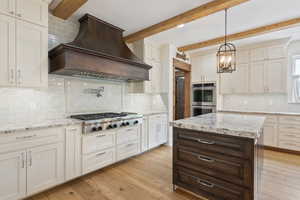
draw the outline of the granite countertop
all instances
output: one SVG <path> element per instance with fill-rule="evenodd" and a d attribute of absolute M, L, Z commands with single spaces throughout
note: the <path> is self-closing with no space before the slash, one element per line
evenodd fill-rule
<path fill-rule="evenodd" d="M 256 139 L 261 136 L 265 119 L 265 117 L 259 116 L 252 116 L 239 114 L 219 113 L 212 113 L 208 114 L 199 116 L 171 122 L 171 125 L 178 128 L 191 129 L 191 130 L 202 131 L 220 134 L 235 136 Z"/>
<path fill-rule="evenodd" d="M 218 112 L 229 113 L 239 113 L 244 114 L 242 113 L 247 114 L 253 114 L 264 115 L 262 114 L 271 115 L 277 115 L 294 116 L 300 116 L 300 113 L 288 112 L 274 112 L 268 111 L 270 112 L 266 111 L 246 111 L 230 110 L 218 110 Z"/>
<path fill-rule="evenodd" d="M 63 119 L 42 120 L 44 121 L 32 122 L 10 123 L 3 125 L 0 126 L 0 134 L 6 134 L 13 133 L 19 131 L 23 131 L 35 129 L 44 128 L 49 128 L 59 126 L 66 126 L 71 125 L 82 124 L 82 121 L 73 119 L 65 118 L 61 118 Z"/>

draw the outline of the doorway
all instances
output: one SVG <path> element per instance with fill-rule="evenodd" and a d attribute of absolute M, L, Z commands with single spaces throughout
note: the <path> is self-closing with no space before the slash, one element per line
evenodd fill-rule
<path fill-rule="evenodd" d="M 176 120 L 190 117 L 191 115 L 191 84 L 191 65 L 187 63 L 180 60 L 174 58 L 173 60 L 174 82 L 174 90 L 173 94 L 174 98 L 173 97 L 174 103 L 174 116 L 174 120 Z"/>

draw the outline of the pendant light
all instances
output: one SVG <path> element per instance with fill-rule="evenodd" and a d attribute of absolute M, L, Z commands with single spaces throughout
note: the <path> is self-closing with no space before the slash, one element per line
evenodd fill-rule
<path fill-rule="evenodd" d="M 227 40 L 227 9 L 225 9 L 225 43 L 220 46 L 217 53 L 217 73 L 231 73 L 234 71 L 236 71 L 236 48 L 232 43 L 228 43 Z"/>

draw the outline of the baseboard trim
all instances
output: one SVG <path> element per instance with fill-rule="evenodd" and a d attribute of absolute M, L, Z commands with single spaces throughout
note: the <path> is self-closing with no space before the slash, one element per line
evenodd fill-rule
<path fill-rule="evenodd" d="M 277 151 L 275 152 L 286 153 L 295 155 L 299 155 L 300 157 L 300 151 L 292 150 L 284 149 L 282 148 L 267 146 L 262 147 L 266 150 Z"/>

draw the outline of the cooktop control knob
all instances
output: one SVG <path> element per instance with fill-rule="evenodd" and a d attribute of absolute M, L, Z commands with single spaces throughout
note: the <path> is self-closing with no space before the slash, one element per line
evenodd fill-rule
<path fill-rule="evenodd" d="M 113 128 L 117 128 L 117 124 L 115 124 L 114 123 Z"/>
<path fill-rule="evenodd" d="M 98 131 L 102 131 L 103 129 L 101 126 L 97 128 Z"/>
<path fill-rule="evenodd" d="M 133 122 L 135 123 L 133 124 L 138 124 L 138 120 L 137 120 Z"/>
<path fill-rule="evenodd" d="M 93 127 L 92 130 L 93 132 L 97 131 L 97 127 Z"/>
<path fill-rule="evenodd" d="M 110 125 L 106 128 L 108 129 L 112 129 L 113 128 L 112 125 Z"/>
<path fill-rule="evenodd" d="M 126 122 L 126 126 L 129 126 L 131 124 L 128 122 Z"/>
<path fill-rule="evenodd" d="M 121 127 L 126 126 L 126 123 L 124 122 L 122 122 L 120 126 L 123 126 Z"/>

